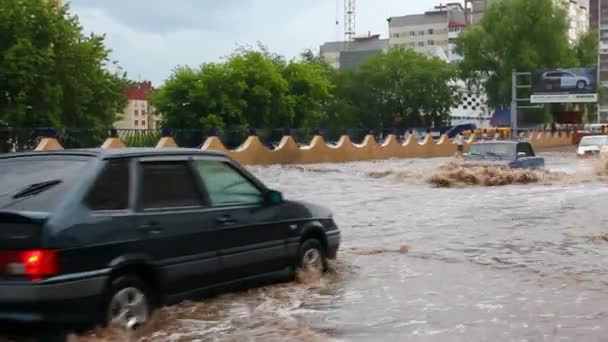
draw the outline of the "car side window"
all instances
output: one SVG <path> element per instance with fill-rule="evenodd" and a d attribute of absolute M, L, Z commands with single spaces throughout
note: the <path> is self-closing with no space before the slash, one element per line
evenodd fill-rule
<path fill-rule="evenodd" d="M 528 157 L 532 157 L 535 156 L 533 151 L 530 145 L 525 143 L 523 143 L 517 145 L 517 153 L 526 153 L 524 154 Z"/>
<path fill-rule="evenodd" d="M 130 178 L 129 165 L 129 159 L 119 159 L 115 160 L 109 160 L 95 181 L 91 189 L 85 198 L 85 205 L 90 209 L 94 211 L 115 211 L 128 209 L 129 205 Z"/>
<path fill-rule="evenodd" d="M 228 163 L 219 161 L 203 160 L 199 160 L 194 162 L 195 167 L 203 182 L 212 205 L 217 206 L 235 204 L 255 204 L 263 202 L 262 192 L 249 180 Z"/>
<path fill-rule="evenodd" d="M 204 205 L 195 176 L 188 162 L 141 162 L 141 180 L 139 198 L 139 204 L 142 209 L 162 209 L 192 207 L 199 207 Z"/>

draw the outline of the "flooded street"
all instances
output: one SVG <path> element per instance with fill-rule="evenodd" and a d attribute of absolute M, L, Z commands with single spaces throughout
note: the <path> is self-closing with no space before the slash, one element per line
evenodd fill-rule
<path fill-rule="evenodd" d="M 454 188 L 437 188 L 425 181 L 438 167 L 447 163 L 449 159 L 381 161 L 336 165 L 258 167 L 250 169 L 270 186 L 282 190 L 286 198 L 317 202 L 332 209 L 343 232 L 343 243 L 338 260 L 319 285 L 316 281 L 274 285 L 210 299 L 200 304 L 187 303 L 163 311 L 155 331 L 145 341 L 400 341 L 604 341 L 608 327 L 608 229 L 608 189 L 603 180 L 593 178 L 594 162 L 577 160 L 571 152 L 544 153 L 548 169 L 560 175 L 539 184 L 496 186 L 462 186 Z"/>

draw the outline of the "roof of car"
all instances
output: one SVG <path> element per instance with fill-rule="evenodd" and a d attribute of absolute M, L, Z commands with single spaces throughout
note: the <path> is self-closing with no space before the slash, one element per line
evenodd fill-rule
<path fill-rule="evenodd" d="M 178 155 L 191 155 L 214 156 L 227 156 L 224 153 L 216 151 L 204 151 L 199 149 L 189 148 L 122 148 L 112 149 L 90 148 L 88 149 L 68 149 L 52 151 L 34 151 L 0 154 L 0 159 L 22 156 L 51 155 L 68 155 L 87 156 L 103 158 L 113 158 L 128 157 L 149 156 Z"/>
<path fill-rule="evenodd" d="M 513 144 L 528 143 L 527 141 L 511 140 L 479 140 L 481 141 L 476 141 L 475 144 Z"/>

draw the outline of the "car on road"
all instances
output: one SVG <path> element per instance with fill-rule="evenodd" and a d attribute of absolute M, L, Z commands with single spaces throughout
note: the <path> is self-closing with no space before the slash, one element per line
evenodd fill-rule
<path fill-rule="evenodd" d="M 536 156 L 534 151 L 530 143 L 525 141 L 480 141 L 472 144 L 468 152 L 464 156 L 464 162 L 465 166 L 504 166 L 516 169 L 540 169 L 544 167 L 544 158 Z"/>
<path fill-rule="evenodd" d="M 233 160 L 221 153 L 176 148 L 172 149 L 96 149 L 17 153 L 0 156 L 0 322 L 68 324 L 112 323 L 131 328 L 145 324 L 156 307 L 172 304 L 216 290 L 264 279 L 289 279 L 300 269 L 325 271 L 328 259 L 336 258 L 340 242 L 340 232 L 329 210 L 314 204 L 285 200 L 280 192 L 270 189 Z"/>
<path fill-rule="evenodd" d="M 608 135 L 591 135 L 587 136 L 584 136 L 579 143 L 577 150 L 577 156 L 581 158 L 596 156 L 599 156 L 600 152 L 604 149 L 608 148 Z"/>

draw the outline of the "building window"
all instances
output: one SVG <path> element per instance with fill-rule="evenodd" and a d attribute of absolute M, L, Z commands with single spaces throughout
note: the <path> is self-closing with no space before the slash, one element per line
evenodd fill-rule
<path fill-rule="evenodd" d="M 393 38 L 399 38 L 399 33 L 394 33 L 393 36 Z"/>
<path fill-rule="evenodd" d="M 139 113 L 139 111 L 138 110 L 134 110 L 134 114 L 136 117 Z"/>
<path fill-rule="evenodd" d="M 142 120 L 142 126 L 145 127 L 146 127 L 146 121 L 144 120 Z"/>
<path fill-rule="evenodd" d="M 415 31 L 411 31 L 410 34 L 410 36 L 416 36 L 416 32 Z"/>
<path fill-rule="evenodd" d="M 416 45 L 416 43 L 414 42 L 410 42 L 409 45 L 411 47 L 415 47 Z"/>
<path fill-rule="evenodd" d="M 138 120 L 134 120 L 134 126 L 137 126 L 135 127 L 139 126 L 139 121 Z"/>
<path fill-rule="evenodd" d="M 434 30 L 431 28 L 432 29 L 428 29 L 428 33 L 429 35 L 433 35 L 434 34 Z"/>
<path fill-rule="evenodd" d="M 146 111 L 144 110 L 142 110 L 141 113 L 142 115 L 146 115 Z"/>
<path fill-rule="evenodd" d="M 425 42 L 421 41 L 419 42 L 418 43 L 419 48 L 420 47 L 424 47 L 424 43 Z"/>
<path fill-rule="evenodd" d="M 431 46 L 435 45 L 435 44 L 434 40 L 428 40 L 428 45 Z"/>
<path fill-rule="evenodd" d="M 420 31 L 419 30 L 418 35 L 423 36 L 424 36 L 425 32 L 426 31 Z"/>

